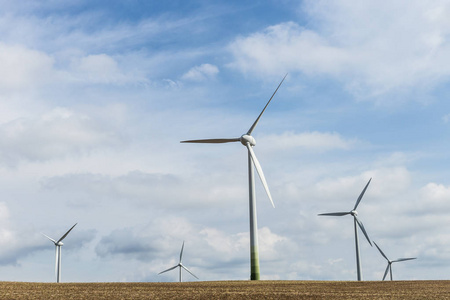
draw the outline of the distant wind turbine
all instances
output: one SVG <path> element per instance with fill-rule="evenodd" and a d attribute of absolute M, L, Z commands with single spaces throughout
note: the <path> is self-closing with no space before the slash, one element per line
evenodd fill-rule
<path fill-rule="evenodd" d="M 180 268 L 179 271 L 179 282 L 182 282 L 182 269 L 184 269 L 193 276 L 198 279 L 200 279 L 195 275 L 186 267 L 182 264 L 182 258 L 184 246 L 184 240 L 183 242 L 180 254 L 180 259 L 178 264 L 170 268 L 159 273 L 158 275 L 172 270 L 178 267 Z"/>
<path fill-rule="evenodd" d="M 56 282 L 59 283 L 61 278 L 61 246 L 63 246 L 62 240 L 69 234 L 69 232 L 78 224 L 76 223 L 57 241 L 44 234 L 43 235 L 53 242 L 55 245 L 55 268 Z"/>
<path fill-rule="evenodd" d="M 248 149 L 248 165 L 249 187 L 249 202 L 250 224 L 250 242 L 251 280 L 259 280 L 260 278 L 258 242 L 257 217 L 256 209 L 255 194 L 254 172 L 253 165 L 254 165 L 260 178 L 264 188 L 271 202 L 273 207 L 275 207 L 263 172 L 260 164 L 252 148 L 256 145 L 256 141 L 251 135 L 267 107 L 283 82 L 287 75 L 286 74 L 267 103 L 262 111 L 246 133 L 239 137 L 233 138 L 229 138 L 207 139 L 182 141 L 182 143 L 217 143 L 240 142 Z"/>
<path fill-rule="evenodd" d="M 387 275 L 388 271 L 390 271 L 390 278 L 391 282 L 393 280 L 392 271 L 392 263 L 397 262 L 398 262 L 417 259 L 415 258 L 400 258 L 392 261 L 387 258 L 387 257 L 375 242 L 374 243 L 376 247 L 384 258 L 387 260 L 388 264 L 387 266 L 382 280 L 384 281 Z"/>
<path fill-rule="evenodd" d="M 355 244 L 356 250 L 357 275 L 357 280 L 360 281 L 362 280 L 361 268 L 360 257 L 359 244 L 358 235 L 358 231 L 357 227 L 359 226 L 361 230 L 365 236 L 370 245 L 372 246 L 372 244 L 362 222 L 357 217 L 358 214 L 356 210 L 366 190 L 370 183 L 372 178 L 371 177 L 363 190 L 359 196 L 353 209 L 349 212 L 341 212 L 329 213 L 319 214 L 319 216 L 337 216 L 352 215 L 354 219 Z"/>

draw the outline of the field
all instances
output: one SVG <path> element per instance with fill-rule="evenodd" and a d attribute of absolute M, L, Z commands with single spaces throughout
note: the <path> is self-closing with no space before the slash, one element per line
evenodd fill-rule
<path fill-rule="evenodd" d="M 246 281 L 218 281 L 214 282 L 161 283 L 59 283 L 0 282 L 0 299 L 331 299 L 335 298 L 342 299 L 450 299 L 450 281 L 398 281 L 388 282 L 374 281 L 370 282 L 326 281 L 260 281 L 256 282 Z"/>

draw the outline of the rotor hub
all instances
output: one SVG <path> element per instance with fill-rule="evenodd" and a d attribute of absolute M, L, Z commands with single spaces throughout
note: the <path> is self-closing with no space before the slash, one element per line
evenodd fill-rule
<path fill-rule="evenodd" d="M 59 246 L 63 246 L 64 245 L 63 242 L 59 242 L 55 245 Z"/>
<path fill-rule="evenodd" d="M 255 146 L 256 145 L 256 141 L 252 136 L 245 134 L 240 137 L 240 141 L 245 147 L 247 143 L 250 143 L 251 146 Z"/>
<path fill-rule="evenodd" d="M 352 216 L 357 216 L 358 214 L 356 210 L 353 210 L 350 212 Z"/>

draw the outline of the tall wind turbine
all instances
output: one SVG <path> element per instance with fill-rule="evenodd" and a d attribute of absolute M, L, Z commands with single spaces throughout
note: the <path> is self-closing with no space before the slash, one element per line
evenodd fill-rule
<path fill-rule="evenodd" d="M 158 275 L 164 273 L 168 271 L 170 271 L 178 267 L 180 268 L 179 271 L 179 282 L 182 282 L 182 269 L 184 269 L 193 276 L 198 279 L 200 279 L 195 275 L 186 267 L 182 264 L 182 258 L 184 246 L 184 240 L 183 242 L 180 254 L 180 259 L 178 264 L 170 268 L 159 273 Z"/>
<path fill-rule="evenodd" d="M 363 190 L 359 196 L 353 209 L 349 212 L 341 212 L 329 213 L 319 214 L 319 216 L 337 216 L 352 215 L 354 219 L 355 244 L 356 250 L 357 275 L 357 280 L 360 281 L 362 280 L 361 268 L 360 257 L 359 245 L 358 234 L 358 225 L 365 236 L 370 245 L 373 246 L 364 227 L 362 223 L 357 216 L 358 214 L 356 210 L 366 190 L 370 183 L 372 178 L 371 177 Z"/>
<path fill-rule="evenodd" d="M 57 283 L 59 283 L 61 278 L 61 246 L 63 246 L 62 240 L 69 234 L 69 232 L 78 224 L 76 223 L 58 240 L 57 241 L 44 234 L 43 235 L 53 242 L 55 245 L 55 272 Z"/>
<path fill-rule="evenodd" d="M 259 258 L 258 245 L 257 216 L 256 210 L 255 193 L 254 172 L 253 165 L 254 165 L 261 180 L 263 186 L 271 202 L 273 207 L 275 207 L 261 166 L 252 148 L 256 145 L 256 141 L 251 135 L 267 107 L 283 82 L 287 75 L 286 74 L 261 112 L 248 131 L 240 137 L 234 138 L 203 139 L 199 140 L 192 140 L 182 141 L 182 143 L 217 143 L 240 142 L 248 149 L 248 165 L 249 187 L 249 203 L 250 225 L 250 246 L 251 268 L 251 280 L 259 280 L 260 278 Z"/>
<path fill-rule="evenodd" d="M 393 280 L 392 271 L 392 263 L 416 259 L 417 258 L 400 258 L 392 261 L 387 258 L 387 257 L 375 242 L 374 243 L 375 245 L 383 257 L 387 260 L 388 264 L 386 269 L 382 280 L 384 281 L 387 275 L 388 271 L 390 271 L 390 278 L 391 282 Z"/>

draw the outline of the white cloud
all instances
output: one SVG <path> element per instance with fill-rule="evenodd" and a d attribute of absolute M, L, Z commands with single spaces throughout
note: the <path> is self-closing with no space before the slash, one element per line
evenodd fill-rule
<path fill-rule="evenodd" d="M 450 208 L 450 187 L 432 182 L 433 183 L 429 183 L 420 190 L 420 198 L 416 201 L 416 206 L 422 214 L 427 214 L 431 213 L 436 214 L 445 214 Z"/>
<path fill-rule="evenodd" d="M 219 72 L 219 70 L 217 66 L 209 64 L 203 64 L 199 66 L 195 66 L 182 76 L 182 79 L 186 80 L 195 81 L 205 81 L 203 80 L 214 78 Z"/>
<path fill-rule="evenodd" d="M 1 147 L 0 154 L 0 163 L 9 166 L 14 166 L 23 161 L 46 161 L 73 155 L 85 154 L 98 147 L 107 147 L 113 145 L 120 145 L 123 140 L 120 136 L 117 131 L 107 127 L 86 115 L 77 113 L 67 108 L 55 108 L 50 111 L 37 117 L 17 119 L 0 125 L 0 132 L 3 137 L 0 143 Z"/>
<path fill-rule="evenodd" d="M 325 133 L 315 131 L 311 132 L 298 133 L 290 132 L 286 132 L 280 135 L 271 135 L 260 137 L 260 141 L 271 146 L 268 147 L 279 149 L 289 149 L 291 148 L 308 150 L 313 151 L 326 151 L 339 149 L 344 150 L 348 150 L 355 144 L 356 140 L 345 140 L 337 133 Z"/>
<path fill-rule="evenodd" d="M 450 41 L 449 37 L 450 29 L 448 18 L 442 17 L 450 11 L 450 4 L 442 0 L 431 3 L 419 1 L 400 1 L 392 2 L 366 1 L 356 4 L 346 0 L 340 1 L 307 1 L 303 8 L 308 14 L 314 27 L 306 29 L 293 22 L 282 23 L 269 27 L 262 31 L 235 40 L 230 46 L 234 59 L 232 66 L 242 71 L 265 75 L 299 71 L 308 75 L 324 75 L 333 77 L 343 82 L 352 93 L 366 97 L 382 95 L 391 92 L 404 92 L 410 89 L 428 89 L 448 80 L 450 76 Z"/>
<path fill-rule="evenodd" d="M 146 82 L 147 80 L 143 74 L 138 74 L 135 70 L 131 70 L 128 72 L 122 69 L 117 60 L 110 56 L 105 54 L 97 54 L 95 55 L 90 55 L 79 57 L 71 57 L 71 68 L 67 71 L 70 77 L 69 78 L 78 82 L 93 84 L 124 84 L 134 82 Z M 128 59 L 132 61 L 132 57 Z"/>
<path fill-rule="evenodd" d="M 19 45 L 8 45 L 0 42 L 0 90 L 4 90 L 8 91 L 13 90 L 29 89 L 50 82 L 56 77 L 53 69 L 54 61 L 52 57 L 42 52 L 28 49 Z"/>

